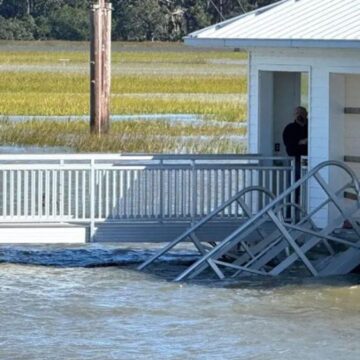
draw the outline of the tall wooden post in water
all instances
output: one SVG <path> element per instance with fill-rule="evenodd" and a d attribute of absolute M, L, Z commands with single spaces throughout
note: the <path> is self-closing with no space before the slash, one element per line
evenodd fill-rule
<path fill-rule="evenodd" d="M 106 0 L 95 0 L 90 9 L 90 22 L 91 26 L 90 41 L 90 74 L 91 78 L 90 87 L 90 127 L 92 133 L 100 135 L 108 132 L 110 125 L 110 101 L 111 79 L 111 31 L 112 5 Z"/>

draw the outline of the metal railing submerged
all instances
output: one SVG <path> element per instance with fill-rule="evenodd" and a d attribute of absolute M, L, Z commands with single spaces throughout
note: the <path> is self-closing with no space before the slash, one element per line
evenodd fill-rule
<path fill-rule="evenodd" d="M 193 221 L 207 215 L 230 197 L 247 186 L 260 186 L 268 189 L 276 195 L 280 194 L 293 182 L 294 172 L 292 158 L 264 157 L 256 155 L 127 155 L 105 154 L 40 154 L 38 155 L 0 155 L 0 222 L 79 222 L 83 223 L 131 221 Z M 219 219 L 243 216 L 240 207 L 235 204 L 218 215 Z M 250 199 L 252 206 L 251 211 L 256 212 L 261 206 L 262 198 Z"/>

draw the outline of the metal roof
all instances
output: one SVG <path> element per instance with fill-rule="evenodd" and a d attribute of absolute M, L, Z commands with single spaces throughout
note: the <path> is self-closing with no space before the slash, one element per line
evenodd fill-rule
<path fill-rule="evenodd" d="M 283 0 L 273 4 L 192 33 L 185 38 L 185 43 L 191 45 L 245 47 L 324 47 L 360 48 L 360 0 Z"/>

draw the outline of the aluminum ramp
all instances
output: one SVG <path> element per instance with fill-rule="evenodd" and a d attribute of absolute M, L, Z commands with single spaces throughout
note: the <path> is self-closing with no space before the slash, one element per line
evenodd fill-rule
<path fill-rule="evenodd" d="M 215 209 L 204 218 L 194 225 L 168 244 L 162 249 L 140 265 L 138 269 L 142 270 L 157 260 L 163 255 L 171 250 L 181 243 L 188 241 L 193 244 L 199 255 L 203 256 L 208 253 L 216 247 L 216 243 L 212 242 L 201 242 L 196 233 L 205 225 L 214 220 L 221 219 L 228 208 L 233 206 L 237 206 L 238 219 L 242 224 L 253 216 L 253 211 L 255 199 L 256 197 L 257 206 L 257 210 L 259 210 L 260 204 L 266 204 L 272 201 L 275 197 L 272 193 L 263 187 L 255 186 L 250 186 L 237 193 L 222 205 Z M 207 262 L 211 268 L 215 271 L 220 278 L 224 278 L 224 276 L 219 268 L 210 260 Z M 257 239 L 265 239 L 267 235 L 264 229 L 257 229 L 255 237 Z M 251 252 L 247 245 L 247 241 L 243 241 L 240 246 L 244 252 L 252 256 Z M 228 252 L 227 256 L 233 259 L 238 259 L 239 248 L 233 252 Z"/>
<path fill-rule="evenodd" d="M 360 209 L 360 187 L 358 179 L 352 170 L 345 163 L 334 161 L 328 161 L 317 166 L 278 197 L 267 204 L 255 214 L 247 213 L 247 219 L 239 228 L 211 248 L 202 248 L 197 241 L 193 239 L 201 254 L 201 258 L 176 278 L 177 281 L 193 278 L 209 268 L 221 279 L 238 276 L 245 274 L 278 275 L 295 267 L 305 269 L 313 276 L 323 276 L 345 274 L 352 270 L 360 264 L 360 229 L 355 219 Z M 300 214 L 299 209 L 291 201 L 294 197 L 295 192 L 307 188 L 309 184 L 318 186 L 322 194 L 320 204 L 308 213 L 302 209 Z M 323 176 L 324 171 L 329 179 L 333 171 L 340 172 L 344 183 L 337 189 L 333 190 Z M 352 225 L 353 239 L 346 239 L 335 234 L 334 230 L 341 228 L 345 219 Z M 183 237 L 179 237 L 142 265 L 141 270 L 147 266 L 178 243 L 183 241 Z M 318 228 L 315 224 L 319 214 L 329 213 L 329 209 L 333 213 L 331 220 L 323 228 Z M 353 190 L 356 199 L 349 204 L 344 198 L 344 191 Z M 188 231 L 186 236 L 190 236 L 199 224 L 203 225 L 210 220 L 208 216 Z M 294 218 L 298 220 L 289 221 L 283 217 L 290 207 Z M 262 229 L 267 223 L 267 231 Z"/>

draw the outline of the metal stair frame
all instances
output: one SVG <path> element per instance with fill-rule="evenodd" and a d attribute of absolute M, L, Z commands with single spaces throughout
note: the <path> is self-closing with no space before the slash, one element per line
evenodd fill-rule
<path fill-rule="evenodd" d="M 205 255 L 211 251 L 212 249 L 200 242 L 195 233 L 196 231 L 214 218 L 225 209 L 230 206 L 235 202 L 239 205 L 245 215 L 249 218 L 253 216 L 250 209 L 242 199 L 246 195 L 250 193 L 257 193 L 262 194 L 272 200 L 275 198 L 274 194 L 262 187 L 258 186 L 249 186 L 233 196 L 222 205 L 214 210 L 204 218 L 194 225 L 168 244 L 163 248 L 152 256 L 138 267 L 138 271 L 144 269 L 180 243 L 185 241 L 188 239 L 192 242 L 201 255 Z M 216 273 L 219 278 L 224 278 L 224 275 L 212 261 L 207 261 L 207 263 Z M 261 229 L 257 229 L 258 235 L 263 238 L 266 236 Z"/>
<path fill-rule="evenodd" d="M 318 165 L 290 187 L 284 193 L 279 196 L 231 234 L 214 248 L 177 277 L 175 281 L 179 281 L 196 276 L 208 267 L 207 262 L 210 258 L 218 265 L 233 269 L 238 268 L 237 274 L 243 271 L 251 272 L 258 271 L 247 266 L 238 266 L 232 262 L 230 264 L 220 260 L 228 251 L 241 243 L 251 230 L 262 217 L 267 216 L 271 219 L 282 235 L 282 240 L 285 240 L 293 252 L 282 262 L 282 266 L 273 268 L 268 274 L 271 275 L 277 275 L 287 269 L 296 261 L 300 259 L 313 276 L 319 276 L 319 272 L 313 265 L 306 255 L 306 253 L 320 243 L 324 243 L 324 240 L 341 243 L 352 248 L 357 248 L 360 243 L 360 230 L 353 217 L 353 212 L 359 210 L 359 197 L 355 208 L 350 210 L 345 210 L 338 199 L 342 194 L 344 190 L 349 188 L 354 189 L 359 196 L 360 192 L 359 182 L 354 172 L 346 164 L 336 161 L 328 161 Z M 277 212 L 281 203 L 293 192 L 307 182 L 313 178 L 316 180 L 324 191 L 328 198 L 300 221 L 299 226 L 295 228 L 283 222 Z M 315 236 L 310 237 L 303 245 L 298 245 L 296 241 L 298 237 L 291 234 L 298 232 L 307 235 L 312 235 L 308 229 L 302 229 L 301 226 L 304 222 L 309 221 L 317 212 L 330 203 L 334 204 L 340 213 L 338 220 L 329 225 L 322 230 Z M 322 169 L 333 166 L 338 167 L 350 176 L 350 182 L 339 189 L 334 193 L 322 178 L 319 173 Z M 344 220 L 348 220 L 352 224 L 359 241 L 355 243 L 348 242 L 330 235 L 333 230 Z M 281 240 L 276 238 L 268 246 L 273 247 Z"/>

